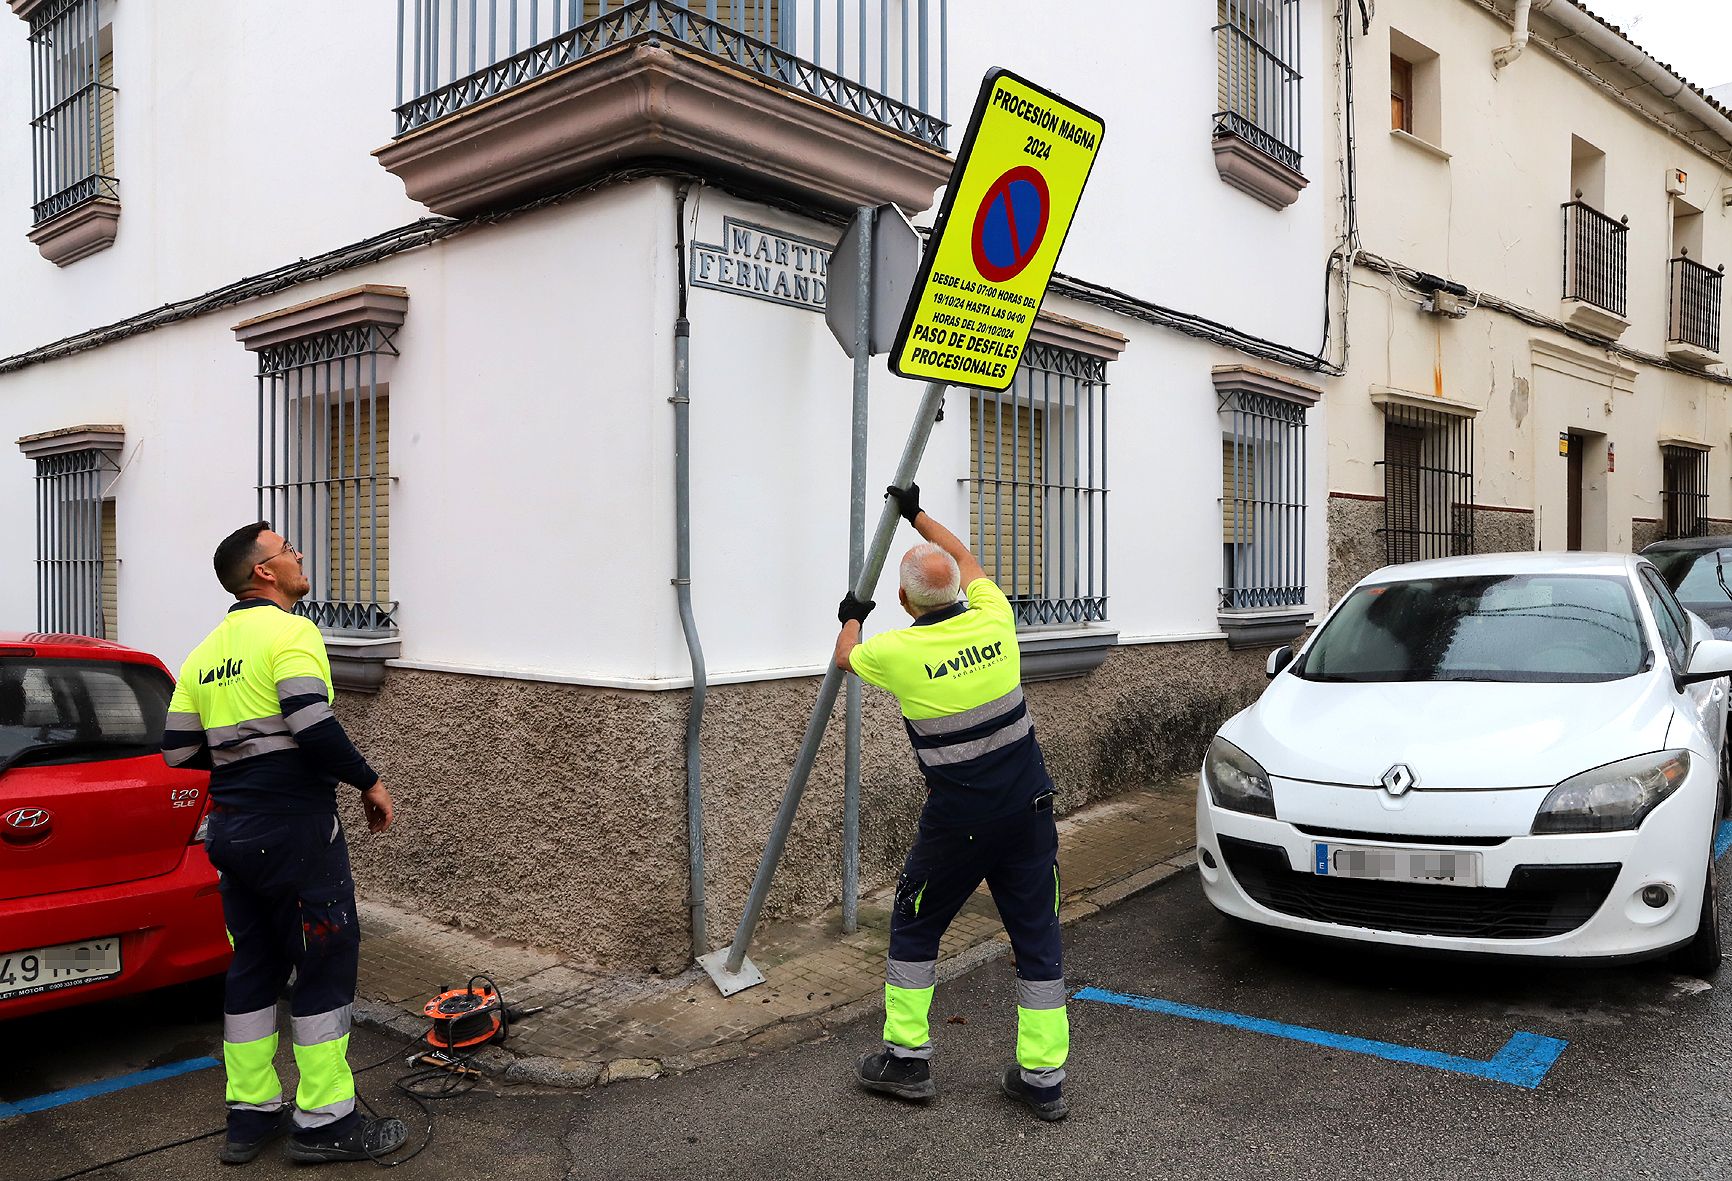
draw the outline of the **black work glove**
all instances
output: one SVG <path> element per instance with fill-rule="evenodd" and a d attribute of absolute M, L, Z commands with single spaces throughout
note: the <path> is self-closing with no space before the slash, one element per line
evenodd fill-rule
<path fill-rule="evenodd" d="M 870 600 L 859 600 L 851 591 L 841 600 L 837 613 L 839 622 L 845 624 L 851 621 L 862 624 L 876 606 L 875 602 Z"/>
<path fill-rule="evenodd" d="M 906 489 L 892 485 L 887 487 L 886 495 L 896 499 L 900 514 L 911 526 L 922 510 L 920 503 L 918 484 L 911 482 Z"/>

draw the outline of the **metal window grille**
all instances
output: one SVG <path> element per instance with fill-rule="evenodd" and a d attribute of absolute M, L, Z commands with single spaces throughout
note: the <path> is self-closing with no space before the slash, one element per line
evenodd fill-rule
<path fill-rule="evenodd" d="M 393 327 L 368 323 L 269 346 L 259 351 L 258 402 L 258 512 L 303 552 L 306 573 L 313 590 L 296 608 L 327 631 L 377 633 L 394 631 L 397 603 L 389 599 L 389 388 L 379 380 L 381 357 L 396 357 Z"/>
<path fill-rule="evenodd" d="M 1217 23 L 1218 107 L 1215 117 L 1215 135 L 1233 134 L 1296 172 L 1301 168 L 1300 114 L 1300 0 L 1217 0 Z"/>
<path fill-rule="evenodd" d="M 654 0 L 398 0 L 397 135 L 402 135 L 609 48 L 631 41 L 658 40 L 692 48 L 941 148 L 947 125 L 947 0 Z"/>
<path fill-rule="evenodd" d="M 32 64 L 33 220 L 38 225 L 98 197 L 118 198 L 118 182 L 112 174 L 112 116 L 114 88 L 104 80 L 112 77 L 112 61 L 103 52 L 98 0 L 55 0 L 40 7 L 31 17 L 29 38 Z"/>
<path fill-rule="evenodd" d="M 1616 220 L 1578 200 L 1564 204 L 1564 297 L 1583 301 L 1620 316 L 1626 315 L 1627 295 L 1627 221 Z"/>
<path fill-rule="evenodd" d="M 1084 623 L 1106 619 L 1107 488 L 1106 483 L 1106 364 L 1104 360 L 1048 345 L 1029 344 L 1011 388 L 1001 393 L 975 391 L 971 400 L 970 515 L 975 554 L 1012 603 L 1019 626 Z"/>
<path fill-rule="evenodd" d="M 1663 537 L 1670 538 L 1705 536 L 1708 530 L 1708 451 L 1684 446 L 1662 445 L 1662 475 Z"/>
<path fill-rule="evenodd" d="M 1669 280 L 1670 298 L 1668 341 L 1698 347 L 1711 352 L 1719 352 L 1724 265 L 1716 271 L 1685 257 L 1671 259 Z"/>
<path fill-rule="evenodd" d="M 1428 409 L 1392 406 L 1386 409 L 1384 472 L 1384 536 L 1387 562 L 1394 563 L 1474 553 L 1473 488 L 1473 419 Z"/>
<path fill-rule="evenodd" d="M 37 623 L 38 631 L 111 638 L 104 602 L 112 597 L 113 561 L 105 561 L 105 549 L 112 553 L 111 517 L 104 512 L 103 486 L 119 470 L 111 453 L 92 449 L 48 455 L 36 459 Z"/>
<path fill-rule="evenodd" d="M 1305 602 L 1306 406 L 1301 402 L 1240 389 L 1223 393 L 1219 407 L 1224 427 L 1222 496 L 1223 570 L 1220 604 L 1223 609 L 1266 608 L 1301 605 Z"/>

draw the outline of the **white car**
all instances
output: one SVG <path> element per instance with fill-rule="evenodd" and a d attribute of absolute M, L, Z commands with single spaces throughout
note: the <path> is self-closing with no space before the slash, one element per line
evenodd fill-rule
<path fill-rule="evenodd" d="M 1207 752 L 1198 788 L 1197 833 L 1201 878 L 1209 902 L 1229 916 L 1290 931 L 1401 946 L 1533 956 L 1637 958 L 1671 952 L 1676 968 L 1712 976 L 1721 957 L 1712 849 L 1724 791 L 1722 764 L 1732 646 L 1679 606 L 1651 564 L 1635 555 L 1516 553 L 1417 562 L 1376 571 L 1347 594 L 1298 653 L 1283 647 L 1269 657 L 1270 684 L 1258 701 L 1222 726 Z"/>

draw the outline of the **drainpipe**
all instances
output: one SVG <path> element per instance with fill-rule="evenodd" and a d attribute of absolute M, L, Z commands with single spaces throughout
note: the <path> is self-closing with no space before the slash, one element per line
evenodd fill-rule
<path fill-rule="evenodd" d="M 686 793 L 690 863 L 687 904 L 690 912 L 692 958 L 696 960 L 708 951 L 703 828 L 704 813 L 701 786 L 701 721 L 707 690 L 706 668 L 692 608 L 690 552 L 689 332 L 685 262 L 685 207 L 691 181 L 679 187 L 676 197 L 676 256 L 678 307 L 675 324 L 675 389 L 670 401 L 674 408 L 675 440 L 676 575 L 674 579 L 679 615 L 692 669 L 692 692 L 685 739 Z"/>
<path fill-rule="evenodd" d="M 1530 16 L 1532 8 L 1543 10 L 1551 6 L 1552 0 L 1518 0 L 1514 16 L 1514 30 L 1512 42 L 1493 51 L 1494 70 L 1502 69 L 1515 61 L 1525 49 L 1530 36 Z"/>

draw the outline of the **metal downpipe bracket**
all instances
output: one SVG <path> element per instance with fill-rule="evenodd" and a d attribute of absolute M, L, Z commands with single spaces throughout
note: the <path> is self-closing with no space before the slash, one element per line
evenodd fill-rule
<path fill-rule="evenodd" d="M 845 674 L 832 662 L 819 690 L 808 725 L 731 946 L 698 959 L 724 996 L 762 982 L 763 976 L 745 957 L 753 934 L 832 711 Z M 941 382 L 928 382 L 892 482 L 904 487 L 914 479 L 948 386 Z M 897 505 L 886 497 L 860 576 L 851 588 L 857 597 L 866 597 L 877 582 L 900 519 Z"/>

